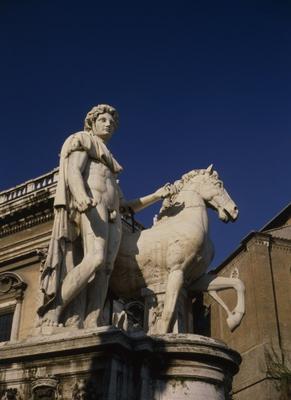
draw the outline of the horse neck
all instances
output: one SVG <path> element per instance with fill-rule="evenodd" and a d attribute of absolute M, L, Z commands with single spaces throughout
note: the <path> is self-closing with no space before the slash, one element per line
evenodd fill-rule
<path fill-rule="evenodd" d="M 208 217 L 207 212 L 206 205 L 204 200 L 197 190 L 185 187 L 185 188 L 181 190 L 176 199 L 177 202 L 182 204 L 185 206 L 181 212 L 181 218 L 183 214 L 187 214 L 187 219 L 192 219 L 196 223 L 202 225 L 205 231 L 208 231 Z"/>

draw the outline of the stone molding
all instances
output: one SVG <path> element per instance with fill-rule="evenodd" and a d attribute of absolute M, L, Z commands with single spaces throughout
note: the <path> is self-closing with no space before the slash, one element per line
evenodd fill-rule
<path fill-rule="evenodd" d="M 13 188 L 0 193 L 0 219 L 1 223 L 0 232 L 0 238 L 31 228 L 33 226 L 52 220 L 54 216 L 53 205 L 53 199 L 55 194 L 58 177 L 58 169 L 54 169 L 53 171 L 24 183 Z"/>
<path fill-rule="evenodd" d="M 59 383 L 61 390 L 61 399 L 66 400 L 92 399 L 91 393 L 99 394 L 97 398 L 108 400 L 119 398 L 123 400 L 152 400 L 156 398 L 163 400 L 171 400 L 176 398 L 187 400 L 191 394 L 195 393 L 196 399 L 225 400 L 230 389 L 232 377 L 237 372 L 241 359 L 238 353 L 232 350 L 220 341 L 193 334 L 172 334 L 148 336 L 143 333 L 128 333 L 112 327 L 105 327 L 92 330 L 76 331 L 48 336 L 32 337 L 21 341 L 0 346 L 0 372 L 7 387 L 13 382 L 15 386 L 23 387 L 28 392 L 34 393 L 36 388 L 47 387 L 56 388 Z M 42 372 L 41 377 L 32 372 L 37 370 Z"/>
<path fill-rule="evenodd" d="M 53 220 L 54 216 L 54 214 L 53 210 L 47 210 L 41 215 L 32 215 L 10 224 L 4 225 L 4 226 L 0 228 L 0 238 L 3 237 L 31 228 L 33 226 Z"/>
<path fill-rule="evenodd" d="M 291 240 L 286 239 L 276 238 L 273 237 L 272 240 L 272 248 L 275 248 L 280 249 L 287 252 L 291 252 Z"/>
<path fill-rule="evenodd" d="M 255 232 L 248 242 L 245 242 L 245 245 L 248 251 L 255 245 L 257 245 L 269 247 L 272 239 L 270 235 L 262 233 L 256 232 Z"/>
<path fill-rule="evenodd" d="M 247 248 L 247 250 L 251 249 L 254 245 L 265 246 L 269 248 L 280 248 L 286 251 L 291 251 L 291 241 L 287 239 L 274 237 L 266 233 L 267 234 L 261 233 L 255 233 L 251 240 L 246 244 Z"/>

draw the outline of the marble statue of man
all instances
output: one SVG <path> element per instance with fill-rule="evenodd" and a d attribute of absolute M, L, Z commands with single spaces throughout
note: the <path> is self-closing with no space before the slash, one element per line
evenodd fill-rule
<path fill-rule="evenodd" d="M 126 202 L 123 197 L 117 182 L 117 175 L 123 169 L 107 148 L 107 143 L 118 126 L 118 115 L 116 110 L 108 105 L 102 104 L 92 108 L 86 117 L 84 131 L 73 134 L 65 142 L 61 150 L 59 177 L 55 199 L 55 219 L 47 258 L 41 276 L 41 288 L 43 295 L 43 304 L 38 311 L 41 325 L 56 326 L 61 326 L 63 313 L 68 307 L 91 282 L 95 281 L 94 291 L 89 294 L 95 308 L 87 318 L 86 328 L 103 325 L 102 313 L 108 289 L 108 284 L 120 243 L 122 231 L 120 210 L 131 210 L 135 212 L 144 208 L 165 197 L 170 193 L 167 185 L 159 189 L 152 194 L 132 201 Z M 77 245 L 79 237 L 81 245 Z"/>

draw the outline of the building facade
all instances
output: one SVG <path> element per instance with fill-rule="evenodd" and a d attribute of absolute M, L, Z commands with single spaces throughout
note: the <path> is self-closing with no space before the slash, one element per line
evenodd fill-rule
<path fill-rule="evenodd" d="M 1 341 L 9 339 L 13 341 L 22 339 L 28 336 L 33 328 L 34 318 L 39 302 L 38 296 L 39 290 L 39 275 L 41 264 L 49 242 L 54 214 L 53 209 L 53 202 L 58 174 L 57 169 L 49 173 L 4 192 L 0 193 L 0 218 L 1 222 L 0 231 L 0 311 Z"/>
<path fill-rule="evenodd" d="M 238 276 L 244 282 L 246 289 L 246 312 L 241 324 L 234 332 L 230 332 L 226 325 L 223 310 L 206 298 L 205 304 L 211 314 L 210 333 L 212 337 L 219 338 L 241 354 L 243 360 L 241 365 L 239 374 L 234 378 L 233 398 L 237 400 L 244 400 L 252 398 L 260 400 L 291 399 L 290 387 L 291 377 L 291 239 L 291 204 L 290 204 L 259 231 L 250 233 L 242 242 L 238 249 L 232 254 L 216 269 L 216 273 L 223 276 Z M 235 304 L 234 293 L 226 292 L 221 295 L 228 304 Z"/>
<path fill-rule="evenodd" d="M 224 311 L 206 297 L 196 297 L 193 303 L 194 317 L 194 333 L 204 334 L 221 340 L 242 355 L 242 362 L 239 372 L 234 379 L 233 399 L 242 400 L 254 397 L 258 400 L 288 399 L 291 365 L 291 243 L 291 203 L 261 230 L 250 234 L 244 239 L 238 249 L 227 258 L 215 271 L 218 275 L 239 277 L 246 285 L 246 313 L 240 325 L 233 333 L 226 325 Z M 49 244 L 54 216 L 53 203 L 58 177 L 58 168 L 46 174 L 0 193 L 0 345 L 8 342 L 13 343 L 28 338 L 33 330 L 36 322 L 36 312 L 42 301 L 39 289 L 39 278 Z M 234 292 L 221 292 L 222 297 L 228 305 L 235 305 L 236 301 Z M 123 229 L 132 229 L 132 221 L 123 219 Z M 143 228 L 135 222 L 136 229 Z M 52 379 L 47 376 L 42 379 Z"/>

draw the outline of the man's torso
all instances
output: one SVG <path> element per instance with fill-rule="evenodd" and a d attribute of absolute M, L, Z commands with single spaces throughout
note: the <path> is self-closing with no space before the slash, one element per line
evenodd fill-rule
<path fill-rule="evenodd" d="M 89 158 L 84 171 L 83 176 L 86 189 L 88 193 L 99 204 L 101 203 L 110 210 L 119 210 L 119 192 L 115 174 L 112 173 L 108 167 L 99 161 Z"/>

